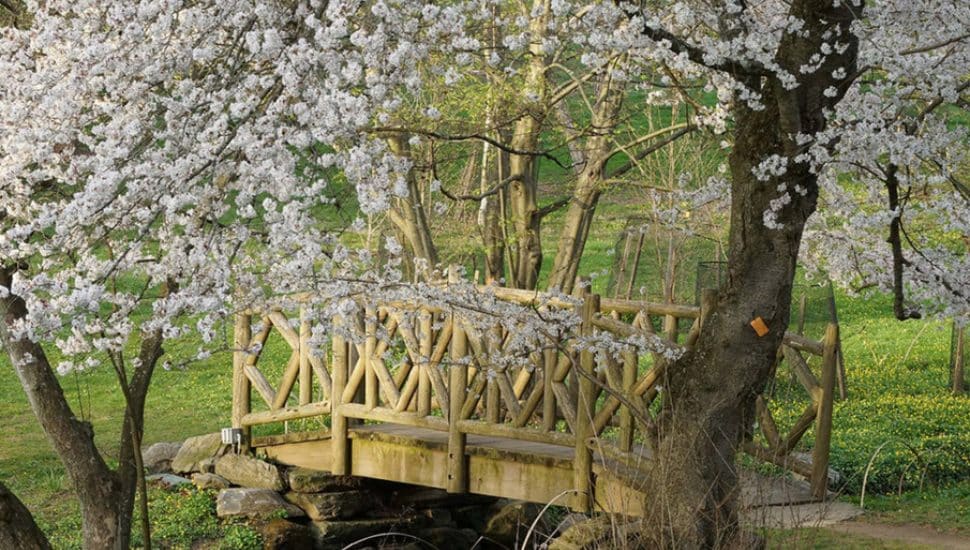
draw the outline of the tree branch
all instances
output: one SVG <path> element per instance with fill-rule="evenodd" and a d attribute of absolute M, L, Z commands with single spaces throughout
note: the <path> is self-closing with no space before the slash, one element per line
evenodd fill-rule
<path fill-rule="evenodd" d="M 770 72 L 759 63 L 752 61 L 744 61 L 727 58 L 720 62 L 713 63 L 706 60 L 707 52 L 666 30 L 662 28 L 654 28 L 645 23 L 641 32 L 655 42 L 664 42 L 668 44 L 671 51 L 678 54 L 685 53 L 692 62 L 711 69 L 734 75 L 749 77 L 756 77 L 769 76 Z"/>
<path fill-rule="evenodd" d="M 564 197 L 550 204 L 543 207 L 538 210 L 537 215 L 540 219 L 558 210 L 564 206 L 569 203 L 572 197 Z"/>
<path fill-rule="evenodd" d="M 635 155 L 633 159 L 615 169 L 606 179 L 613 179 L 625 173 L 634 167 L 636 162 L 641 160 L 647 156 L 687 134 L 697 129 L 697 126 L 686 126 L 640 152 Z"/>
<path fill-rule="evenodd" d="M 522 177 L 521 175 L 512 175 L 495 184 L 487 190 L 477 195 L 471 194 L 455 195 L 446 190 L 443 186 L 440 191 L 448 198 L 454 201 L 466 200 L 467 201 L 480 201 L 490 196 L 497 194 L 500 190 L 513 181 L 521 181 Z"/>
<path fill-rule="evenodd" d="M 548 152 L 519 150 L 502 143 L 495 139 L 486 135 L 477 132 L 462 134 L 444 134 L 439 132 L 428 130 L 398 127 L 373 127 L 368 130 L 373 133 L 410 133 L 444 141 L 463 141 L 476 140 L 483 141 L 492 145 L 499 149 L 511 154 L 523 156 L 529 156 L 547 158 L 563 169 L 570 169 L 565 165 L 557 158 Z"/>

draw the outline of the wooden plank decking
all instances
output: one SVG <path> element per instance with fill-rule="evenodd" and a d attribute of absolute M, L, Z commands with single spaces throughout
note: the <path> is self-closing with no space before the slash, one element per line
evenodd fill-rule
<path fill-rule="evenodd" d="M 568 496 L 573 488 L 573 471 L 574 449 L 556 445 L 492 437 L 469 435 L 466 450 L 468 473 L 468 493 L 529 501 L 544 504 L 554 500 L 561 505 L 571 504 Z M 350 432 L 351 475 L 443 489 L 448 487 L 448 433 L 428 429 L 388 424 L 375 424 L 352 428 Z M 594 452 L 594 501 L 596 509 L 633 516 L 640 515 L 649 496 L 640 489 L 635 469 L 622 466 Z M 267 438 L 261 448 L 269 458 L 283 464 L 325 470 L 332 464 L 331 439 L 319 431 L 315 436 L 299 433 Z M 790 480 L 769 479 L 747 471 L 742 477 L 745 503 L 752 506 L 811 501 L 810 489 Z M 643 460 L 650 461 L 644 448 L 639 450 Z"/>
<path fill-rule="evenodd" d="M 573 465 L 574 449 L 555 445 L 493 437 L 469 435 L 466 450 L 469 493 L 545 503 L 555 499 L 562 504 L 569 504 L 567 496 L 573 487 Z M 351 475 L 446 489 L 448 484 L 448 432 L 390 424 L 377 424 L 357 427 L 351 430 Z M 268 457 L 283 464 L 328 470 L 332 462 L 330 438 L 322 434 L 308 441 L 305 435 L 277 436 L 266 442 L 273 444 L 261 447 Z M 610 470 L 617 467 L 594 452 L 594 471 L 597 506 L 601 509 L 635 515 L 640 511 L 646 495 L 628 486 L 628 480 L 611 475 Z"/>

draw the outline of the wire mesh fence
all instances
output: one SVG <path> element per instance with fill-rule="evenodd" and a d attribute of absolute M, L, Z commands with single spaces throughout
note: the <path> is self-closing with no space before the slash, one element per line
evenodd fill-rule
<path fill-rule="evenodd" d="M 720 285 L 707 286 L 706 279 L 700 283 L 698 277 L 707 277 L 698 270 L 698 259 L 715 259 L 718 255 L 718 243 L 708 239 L 693 238 L 681 233 L 660 228 L 641 217 L 631 217 L 618 237 L 613 250 L 613 260 L 607 287 L 607 294 L 612 297 L 687 304 L 692 303 L 699 305 L 700 291 L 704 288 L 715 288 Z"/>

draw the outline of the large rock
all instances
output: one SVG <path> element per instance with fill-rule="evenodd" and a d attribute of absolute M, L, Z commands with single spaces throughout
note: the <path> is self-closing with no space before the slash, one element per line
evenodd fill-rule
<path fill-rule="evenodd" d="M 592 519 L 578 514 L 569 514 L 557 528 L 555 537 L 547 547 L 551 550 L 584 550 L 588 548 L 592 548 L 610 538 L 611 525 L 607 516 L 598 516 Z"/>
<path fill-rule="evenodd" d="M 375 535 L 381 535 L 398 532 L 410 532 L 420 527 L 422 522 L 418 518 L 410 517 L 398 518 L 370 519 L 343 521 L 313 521 L 312 527 L 316 533 L 318 544 L 324 548 L 342 548 L 350 544 Z M 375 547 L 379 548 L 388 541 L 382 541 L 378 538 L 365 545 L 361 545 L 360 548 Z"/>
<path fill-rule="evenodd" d="M 192 475 L 192 482 L 198 489 L 203 490 L 207 489 L 220 490 L 229 488 L 230 482 L 224 478 L 218 475 L 209 473 L 196 473 Z"/>
<path fill-rule="evenodd" d="M 551 550 L 585 550 L 595 548 L 621 547 L 626 548 L 652 548 L 657 546 L 645 540 L 642 535 L 645 527 L 643 520 L 627 521 L 617 516 L 612 516 L 603 514 L 584 521 L 581 516 L 570 514 L 557 531 L 559 535 L 550 542 L 547 548 Z M 750 546 L 741 546 L 746 549 Z"/>
<path fill-rule="evenodd" d="M 241 516 L 251 518 L 278 518 L 280 514 L 290 517 L 301 517 L 305 515 L 301 509 L 287 502 L 275 491 L 269 489 L 247 488 L 229 488 L 219 492 L 216 502 L 216 509 L 218 517 L 236 517 Z"/>
<path fill-rule="evenodd" d="M 218 433 L 204 435 L 193 437 L 185 440 L 171 463 L 172 471 L 176 473 L 187 473 L 199 471 L 199 463 L 204 460 L 219 455 L 224 451 L 224 447 L 221 441 L 221 435 Z"/>
<path fill-rule="evenodd" d="M 467 529 L 459 529 L 447 527 L 434 527 L 418 531 L 416 535 L 423 541 L 441 549 L 471 549 L 478 543 L 481 537 L 471 530 Z"/>
<path fill-rule="evenodd" d="M 273 519 L 257 527 L 263 539 L 264 550 L 290 550 L 315 548 L 315 539 L 312 531 L 308 526 L 281 519 Z"/>
<path fill-rule="evenodd" d="M 516 548 L 521 546 L 521 540 L 525 537 L 541 510 L 539 505 L 522 501 L 500 500 L 492 509 L 492 514 L 488 521 L 483 534 L 488 538 L 510 547 Z M 540 518 L 536 528 L 542 532 L 549 532 L 549 526 Z"/>
<path fill-rule="evenodd" d="M 843 480 L 842 474 L 838 471 L 831 467 L 827 469 L 828 486 L 833 487 L 837 487 L 841 485 Z M 796 459 L 801 461 L 810 466 L 813 464 L 813 454 L 806 452 L 794 452 L 790 455 Z"/>
<path fill-rule="evenodd" d="M 218 459 L 215 466 L 215 473 L 236 485 L 244 487 L 270 489 L 276 491 L 282 491 L 285 486 L 278 468 L 271 464 L 245 455 L 227 454 Z"/>
<path fill-rule="evenodd" d="M 149 474 L 155 474 L 171 471 L 171 465 L 173 460 L 183 445 L 181 442 L 159 442 L 148 447 L 142 451 L 142 455 L 143 465 Z"/>
<path fill-rule="evenodd" d="M 192 483 L 191 480 L 184 477 L 165 473 L 167 474 L 156 474 L 150 475 L 145 478 L 146 483 L 161 486 L 167 488 L 173 488 L 182 485 L 188 485 Z"/>
<path fill-rule="evenodd" d="M 312 520 L 326 520 L 346 518 L 352 517 L 371 507 L 374 503 L 369 493 L 358 491 L 347 491 L 336 493 L 300 493 L 292 492 L 285 495 L 287 501 L 303 509 Z"/>
<path fill-rule="evenodd" d="M 355 490 L 363 486 L 362 478 L 350 476 L 340 476 L 334 475 L 329 472 L 299 467 L 288 469 L 287 476 L 290 488 L 293 492 L 312 493 Z"/>

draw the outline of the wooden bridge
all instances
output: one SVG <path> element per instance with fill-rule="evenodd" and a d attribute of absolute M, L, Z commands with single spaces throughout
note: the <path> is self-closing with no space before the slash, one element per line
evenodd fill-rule
<path fill-rule="evenodd" d="M 236 316 L 232 426 L 242 430 L 244 447 L 261 449 L 269 457 L 281 463 L 444 489 L 545 503 L 555 501 L 582 511 L 601 510 L 637 515 L 650 497 L 641 490 L 651 454 L 662 379 L 669 358 L 659 351 L 639 355 L 631 345 L 609 354 L 588 343 L 600 330 L 625 338 L 653 338 L 659 331 L 671 351 L 694 345 L 717 293 L 705 291 L 701 307 L 609 299 L 587 294 L 582 302 L 541 298 L 533 292 L 479 286 L 482 298 L 532 306 L 533 315 L 569 307 L 582 314 L 578 335 L 549 335 L 531 350 L 514 350 L 515 325 L 507 320 L 486 326 L 466 310 L 401 303 L 366 306 L 334 330 L 325 346 L 311 349 L 312 324 L 305 310 L 294 324 L 283 310 L 251 311 Z M 809 478 L 816 499 L 826 494 L 838 326 L 830 323 L 822 342 L 788 333 L 778 359 L 786 358 L 808 397 L 804 412 L 785 433 L 773 418 L 765 395 L 757 399 L 760 433 L 744 444 L 746 453 Z M 274 365 L 260 357 L 274 331 L 291 351 L 287 363 Z M 811 465 L 792 456 L 802 437 L 814 425 L 816 433 Z M 820 381 L 803 354 L 822 356 Z M 268 380 L 280 376 L 276 388 Z"/>

